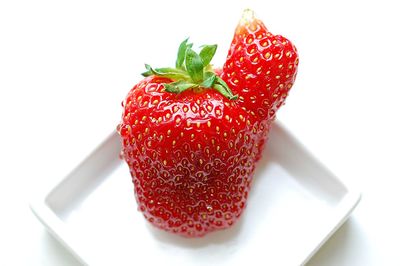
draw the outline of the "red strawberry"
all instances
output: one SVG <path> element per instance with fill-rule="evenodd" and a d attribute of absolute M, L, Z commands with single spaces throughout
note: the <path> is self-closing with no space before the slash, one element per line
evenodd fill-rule
<path fill-rule="evenodd" d="M 267 30 L 262 21 L 254 17 L 254 13 L 250 10 L 246 10 L 243 15 L 242 19 L 236 29 L 235 33 L 223 71 L 222 77 L 227 83 L 233 92 L 240 95 L 239 100 L 246 109 L 252 111 L 261 119 L 273 119 L 278 108 L 283 104 L 286 97 L 295 80 L 298 63 L 298 57 L 296 48 L 289 40 L 280 35 L 274 35 Z"/>
<path fill-rule="evenodd" d="M 261 156 L 261 152 L 268 133 L 270 123 L 275 119 L 276 111 L 284 102 L 296 78 L 298 63 L 298 57 L 297 50 L 293 44 L 283 36 L 270 33 L 261 20 L 254 17 L 253 11 L 249 10 L 245 10 L 237 28 L 221 75 L 233 92 L 239 95 L 239 104 L 253 116 L 266 130 L 262 131 L 262 136 L 260 141 L 258 157 Z"/>
<path fill-rule="evenodd" d="M 123 145 L 122 154 L 130 169 L 139 210 L 143 212 L 145 218 L 157 227 L 167 231 L 190 237 L 201 236 L 209 232 L 230 227 L 241 215 L 246 203 L 251 184 L 256 162 L 260 156 L 260 151 L 267 134 L 270 122 L 274 115 L 266 115 L 276 110 L 286 96 L 289 82 L 294 83 L 295 70 L 291 75 L 289 81 L 285 74 L 280 81 L 285 83 L 283 90 L 277 81 L 272 82 L 267 76 L 267 70 L 276 75 L 289 72 L 276 65 L 281 62 L 293 64 L 292 68 L 296 68 L 295 61 L 275 58 L 271 60 L 262 60 L 259 48 L 244 57 L 241 50 L 249 48 L 252 43 L 256 44 L 260 41 L 246 41 L 253 33 L 249 32 L 252 25 L 257 26 L 267 39 L 273 41 L 260 21 L 256 20 L 248 20 L 238 27 L 221 79 L 209 64 L 216 50 L 216 45 L 204 46 L 198 55 L 185 40 L 180 46 L 175 68 L 164 68 L 154 69 L 146 65 L 147 70 L 143 75 L 147 77 L 133 87 L 124 101 L 124 110 L 118 130 L 121 136 Z M 260 58 L 255 71 L 252 63 L 254 54 L 258 54 Z M 278 48 L 286 52 L 286 43 L 271 51 L 278 53 Z M 270 91 L 265 88 L 267 81 L 271 83 Z M 247 78 L 247 74 L 252 74 L 253 84 Z M 293 48 L 293 58 L 297 57 Z M 262 67 L 262 71 L 257 71 L 258 67 Z"/>

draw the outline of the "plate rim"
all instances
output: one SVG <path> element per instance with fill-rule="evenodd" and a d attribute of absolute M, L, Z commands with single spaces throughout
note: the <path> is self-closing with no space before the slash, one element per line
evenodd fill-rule
<path fill-rule="evenodd" d="M 47 199 L 64 181 L 68 179 L 75 170 L 84 162 L 101 149 L 115 134 L 115 129 L 94 149 L 86 156 L 79 163 L 72 171 L 53 182 L 49 182 L 46 187 L 34 196 L 30 202 L 29 207 L 33 213 L 55 239 L 57 239 L 81 264 L 88 265 L 82 253 L 82 249 L 79 240 L 75 238 L 75 234 L 69 231 L 66 225 L 47 203 Z M 327 226 L 326 232 L 317 245 L 313 246 L 312 250 L 307 253 L 300 265 L 305 265 L 317 252 L 325 243 L 347 220 L 362 198 L 362 194 L 360 190 L 356 189 L 355 185 L 346 180 L 341 179 L 331 172 L 313 153 L 309 151 L 303 143 L 297 138 L 278 120 L 273 122 L 273 126 L 278 127 L 288 135 L 302 150 L 310 155 L 316 162 L 322 166 L 346 188 L 346 194 L 335 209 L 338 214 L 334 216 L 339 218 L 331 222 L 331 226 Z"/>

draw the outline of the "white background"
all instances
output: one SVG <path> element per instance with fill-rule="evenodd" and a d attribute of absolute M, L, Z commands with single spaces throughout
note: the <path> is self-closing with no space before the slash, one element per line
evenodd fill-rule
<path fill-rule="evenodd" d="M 400 68 L 399 9 L 394 1 L 228 1 L 144 1 L 136 3 L 132 1 L 0 1 L 0 226 L 0 265 L 80 265 L 56 240 L 49 235 L 29 210 L 29 201 L 40 189 L 41 185 L 63 176 L 71 169 L 115 128 L 120 118 L 120 101 L 139 78 L 145 62 L 157 66 L 173 65 L 178 44 L 188 35 L 196 44 L 217 43 L 219 47 L 216 63 L 222 65 L 236 24 L 244 7 L 251 7 L 273 33 L 283 34 L 295 43 L 300 53 L 300 66 L 297 81 L 287 102 L 278 115 L 279 119 L 323 162 L 338 176 L 356 184 L 363 193 L 363 199 L 347 223 L 328 241 L 308 265 L 399 265 L 398 244 L 400 237 L 400 219 L 398 215 L 400 200 L 399 140 L 400 88 L 398 83 Z"/>

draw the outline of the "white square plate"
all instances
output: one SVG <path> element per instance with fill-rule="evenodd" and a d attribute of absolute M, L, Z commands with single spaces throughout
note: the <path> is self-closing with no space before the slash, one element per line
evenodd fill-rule
<path fill-rule="evenodd" d="M 57 184 L 49 188 L 48 192 L 35 199 L 31 205 L 32 210 L 53 235 L 63 243 L 83 264 L 96 265 L 142 265 L 146 262 L 152 265 L 244 265 L 252 261 L 266 265 L 303 265 L 348 217 L 360 200 L 360 193 L 354 190 L 336 177 L 322 165 L 279 123 L 275 123 L 270 133 L 270 138 L 262 159 L 258 164 L 247 208 L 238 223 L 231 229 L 212 233 L 200 239 L 188 239 L 161 231 L 148 224 L 137 210 L 133 192 L 133 186 L 128 168 L 123 161 L 119 159 L 120 145 L 118 134 L 114 133 L 110 136 L 74 170 Z"/>

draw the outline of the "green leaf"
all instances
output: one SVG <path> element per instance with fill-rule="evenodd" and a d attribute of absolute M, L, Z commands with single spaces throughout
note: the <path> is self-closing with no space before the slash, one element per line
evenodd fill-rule
<path fill-rule="evenodd" d="M 145 65 L 145 69 L 146 67 L 147 71 L 142 73 L 143 76 L 146 77 L 153 75 L 155 75 L 155 73 L 153 69 L 152 69 L 150 65 L 146 64 Z"/>
<path fill-rule="evenodd" d="M 217 45 L 204 45 L 201 51 L 200 52 L 200 56 L 203 62 L 203 65 L 206 66 L 210 63 L 212 59 L 215 54 L 217 47 Z"/>
<path fill-rule="evenodd" d="M 146 77 L 153 76 L 165 77 L 170 79 L 174 82 L 163 84 L 166 92 L 175 93 L 179 93 L 192 88 L 196 90 L 202 90 L 208 88 L 217 90 L 220 93 L 225 97 L 232 100 L 236 100 L 239 95 L 234 95 L 227 84 L 219 77 L 215 74 L 211 64 L 210 63 L 217 49 L 217 45 L 207 45 L 201 46 L 201 50 L 199 54 L 192 50 L 192 44 L 188 43 L 188 39 L 186 39 L 179 45 L 178 56 L 176 62 L 176 68 L 153 68 L 149 65 L 145 64 L 146 71 L 142 75 Z"/>
<path fill-rule="evenodd" d="M 214 84 L 213 88 L 219 92 L 225 97 L 226 97 L 231 100 L 235 100 L 238 99 L 238 95 L 233 95 L 231 91 L 229 90 L 225 90 L 227 89 L 219 84 Z"/>
<path fill-rule="evenodd" d="M 143 76 L 147 77 L 153 75 L 157 76 L 170 78 L 175 80 L 176 79 L 182 79 L 186 80 L 190 78 L 189 77 L 185 71 L 179 69 L 171 68 L 159 68 L 153 69 L 150 65 L 146 64 L 145 65 L 147 71 L 142 73 Z"/>
<path fill-rule="evenodd" d="M 165 91 L 173 93 L 180 93 L 190 88 L 196 87 L 199 85 L 191 83 L 190 83 L 186 81 L 175 81 L 177 82 L 167 83 L 169 84 L 164 84 L 165 90 Z"/>
<path fill-rule="evenodd" d="M 217 75 L 216 82 L 218 83 L 230 90 L 228 85 L 227 84 L 223 79 L 218 76 Z"/>
<path fill-rule="evenodd" d="M 176 68 L 181 69 L 183 69 L 184 65 L 183 65 L 184 63 L 186 51 L 187 49 L 192 47 L 193 44 L 189 43 L 189 44 L 187 43 L 189 38 L 187 38 L 181 43 L 178 49 L 178 53 L 176 63 Z"/>
<path fill-rule="evenodd" d="M 215 85 L 214 83 L 213 88 L 217 90 L 219 92 L 224 96 L 231 100 L 235 100 L 238 99 L 238 95 L 234 95 L 228 86 L 220 77 L 216 76 Z"/>
<path fill-rule="evenodd" d="M 204 75 L 204 81 L 199 85 L 206 88 L 211 88 L 213 86 L 216 79 L 216 74 L 212 72 L 206 72 Z"/>
<path fill-rule="evenodd" d="M 194 51 L 190 48 L 186 49 L 185 60 L 186 69 L 193 82 L 198 83 L 202 81 L 203 79 L 203 69 L 204 67 L 203 62 L 200 56 Z"/>

